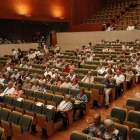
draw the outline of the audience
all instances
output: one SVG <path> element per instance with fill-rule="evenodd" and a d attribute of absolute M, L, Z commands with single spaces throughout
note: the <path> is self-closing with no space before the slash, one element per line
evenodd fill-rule
<path fill-rule="evenodd" d="M 74 61 L 72 60 L 70 60 L 70 63 L 69 68 L 72 69 L 70 68 L 75 68 L 74 64 L 73 66 Z"/>
<path fill-rule="evenodd" d="M 14 72 L 11 77 L 19 78 L 20 76 L 20 74 L 19 74 L 17 69 L 15 69 Z"/>
<path fill-rule="evenodd" d="M 11 79 L 9 74 L 8 73 L 5 77 L 5 81 L 4 79 L 3 84 L 8 84 L 9 81 L 10 83 Z"/>
<path fill-rule="evenodd" d="M 30 88 L 33 90 L 37 91 L 39 88 L 39 81 L 38 80 L 34 80 L 34 85 Z"/>
<path fill-rule="evenodd" d="M 130 82 L 132 78 L 134 75 L 135 74 L 131 71 L 131 67 L 129 66 L 128 65 L 127 70 L 125 73 L 126 73 L 126 81 L 129 82 Z"/>
<path fill-rule="evenodd" d="M 60 77 L 61 76 L 57 75 L 55 76 L 55 80 L 52 85 L 55 85 L 60 86 L 61 84 Z"/>
<path fill-rule="evenodd" d="M 65 82 L 60 85 L 60 89 L 62 87 L 66 87 L 70 88 L 71 85 L 70 78 L 67 76 L 66 75 Z"/>
<path fill-rule="evenodd" d="M 52 73 L 50 69 L 51 68 L 47 68 L 46 73 L 45 71 L 44 76 L 50 75 L 52 78 Z"/>
<path fill-rule="evenodd" d="M 103 55 L 102 55 L 100 60 L 98 61 L 102 62 L 106 62 L 105 56 Z"/>
<path fill-rule="evenodd" d="M 53 80 L 51 79 L 51 75 L 48 74 L 46 77 L 47 78 L 46 81 L 47 84 L 53 84 Z"/>
<path fill-rule="evenodd" d="M 98 73 L 98 76 L 101 76 L 105 71 L 105 66 L 104 68 L 102 62 L 101 64 L 100 62 L 99 67 L 96 68 L 98 69 L 96 69 Z"/>
<path fill-rule="evenodd" d="M 93 83 L 94 79 L 93 75 L 92 77 L 92 72 L 90 71 L 89 70 L 87 76 L 86 76 L 80 81 L 88 83 Z"/>
<path fill-rule="evenodd" d="M 68 65 L 69 64 L 65 64 L 65 69 L 64 67 L 63 72 L 69 73 L 70 69 Z"/>
<path fill-rule="evenodd" d="M 134 30 L 134 27 L 131 22 L 130 24 L 127 28 L 127 30 Z"/>
<path fill-rule="evenodd" d="M 34 77 L 30 80 L 32 81 L 39 80 L 38 77 L 38 73 L 34 73 Z"/>
<path fill-rule="evenodd" d="M 25 83 L 23 83 L 23 87 L 27 89 L 30 89 L 32 85 L 31 86 L 30 79 L 31 78 L 27 77 L 26 76 Z"/>
<path fill-rule="evenodd" d="M 41 86 L 38 88 L 38 92 L 39 91 L 45 92 L 46 90 L 46 82 L 41 82 Z"/>
<path fill-rule="evenodd" d="M 40 81 L 39 79 L 39 83 L 44 82 L 45 82 L 45 76 L 43 75 L 42 74 Z M 47 77 L 48 76 L 46 76 L 46 77 Z"/>

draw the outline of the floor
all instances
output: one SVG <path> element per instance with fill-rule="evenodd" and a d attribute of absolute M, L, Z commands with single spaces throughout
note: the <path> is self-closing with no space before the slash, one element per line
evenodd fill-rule
<path fill-rule="evenodd" d="M 132 87 L 128 90 L 120 95 L 118 99 L 119 100 L 112 100 L 108 109 L 106 110 L 105 108 L 97 109 L 90 109 L 89 114 L 80 119 L 78 116 L 78 112 L 77 115 L 75 117 L 74 122 L 70 125 L 65 128 L 61 127 L 62 123 L 63 122 L 57 122 L 54 127 L 54 131 L 53 135 L 47 138 L 47 140 L 69 140 L 70 135 L 74 130 L 81 132 L 82 130 L 86 125 L 89 121 L 92 121 L 92 118 L 95 113 L 100 113 L 102 118 L 100 119 L 105 120 L 108 115 L 110 115 L 111 108 L 114 107 L 121 107 L 126 104 L 127 99 L 130 98 L 135 98 L 135 92 L 136 94 L 139 90 L 139 87 L 140 85 L 139 85 L 135 87 Z M 29 140 L 43 140 L 39 137 L 41 137 L 41 131 L 40 127 L 37 126 L 37 131 L 39 132 L 34 135 L 29 135 Z"/>

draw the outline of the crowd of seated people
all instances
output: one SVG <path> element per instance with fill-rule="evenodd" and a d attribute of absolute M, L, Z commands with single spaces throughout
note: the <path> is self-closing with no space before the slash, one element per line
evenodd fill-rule
<path fill-rule="evenodd" d="M 20 41 L 19 39 L 4 39 L 0 38 L 0 44 L 25 44 L 25 41 L 24 40 Z"/>

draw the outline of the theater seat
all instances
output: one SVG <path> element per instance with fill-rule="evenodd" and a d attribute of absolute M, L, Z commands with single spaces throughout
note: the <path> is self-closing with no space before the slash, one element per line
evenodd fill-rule
<path fill-rule="evenodd" d="M 0 140 L 2 140 L 4 137 L 4 129 L 0 127 Z"/>
<path fill-rule="evenodd" d="M 132 128 L 131 132 L 130 133 L 130 138 L 134 139 L 135 140 L 139 140 L 140 138 L 140 129 Z"/>
<path fill-rule="evenodd" d="M 83 133 L 81 133 L 77 131 L 73 131 L 71 135 L 70 136 L 70 140 L 88 140 L 88 135 Z"/>

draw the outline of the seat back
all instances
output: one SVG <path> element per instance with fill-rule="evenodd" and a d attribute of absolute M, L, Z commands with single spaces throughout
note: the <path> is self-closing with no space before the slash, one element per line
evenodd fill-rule
<path fill-rule="evenodd" d="M 5 99 L 4 104 L 6 105 L 10 105 L 10 107 L 13 103 L 14 99 L 15 98 L 11 96 L 7 96 Z"/>
<path fill-rule="evenodd" d="M 130 133 L 130 137 L 135 140 L 139 140 L 140 138 L 140 129 L 133 128 Z"/>
<path fill-rule="evenodd" d="M 104 91 L 104 85 L 102 84 L 95 84 L 94 89 L 98 90 L 100 95 L 103 95 Z"/>
<path fill-rule="evenodd" d="M 106 77 L 96 77 L 96 82 L 101 83 L 105 78 Z"/>
<path fill-rule="evenodd" d="M 68 94 L 69 88 L 65 87 L 61 87 L 60 90 L 60 91 L 64 96 L 64 94 Z"/>
<path fill-rule="evenodd" d="M 43 103 L 39 103 L 37 102 L 35 103 L 34 104 L 32 110 L 33 113 L 37 114 L 41 114 L 43 110 L 43 106 L 44 107 Z"/>
<path fill-rule="evenodd" d="M 0 127 L 0 140 L 2 140 L 3 139 L 4 129 Z"/>
<path fill-rule="evenodd" d="M 79 92 L 79 89 L 70 89 L 70 96 L 71 94 L 74 98 Z"/>
<path fill-rule="evenodd" d="M 88 140 L 88 135 L 86 134 L 75 131 L 71 133 L 73 134 L 70 135 L 70 140 Z"/>
<path fill-rule="evenodd" d="M 3 107 L 0 111 L 0 122 L 1 124 L 1 120 L 7 121 L 11 112 L 11 110 L 4 108 Z"/>
<path fill-rule="evenodd" d="M 33 104 L 33 102 L 28 100 L 26 100 L 23 102 L 22 109 L 27 111 L 31 111 Z"/>
<path fill-rule="evenodd" d="M 38 98 L 41 99 L 44 93 L 40 91 L 36 91 L 35 93 L 34 91 L 34 97 L 37 101 Z"/>
<path fill-rule="evenodd" d="M 47 107 L 50 105 L 46 105 L 43 110 L 43 113 L 42 114 L 46 116 L 47 122 L 52 121 L 54 118 L 54 116 L 56 108 L 54 107 L 51 108 L 51 109 Z"/>
<path fill-rule="evenodd" d="M 19 123 L 19 121 L 22 115 L 21 113 L 14 111 L 10 114 L 8 122 L 13 124 L 18 125 Z"/>
<path fill-rule="evenodd" d="M 13 105 L 13 107 L 16 107 L 21 108 L 24 100 L 22 99 L 23 100 L 17 99 L 15 99 Z"/>
<path fill-rule="evenodd" d="M 52 91 L 54 92 L 52 93 L 59 92 L 60 87 L 58 86 L 53 85 L 51 88 L 51 92 Z"/>
<path fill-rule="evenodd" d="M 87 90 L 93 89 L 94 84 L 92 83 L 83 83 L 83 87 L 89 89 Z"/>
<path fill-rule="evenodd" d="M 85 91 L 85 95 L 87 96 L 88 102 L 89 102 L 91 94 L 91 91 Z"/>
<path fill-rule="evenodd" d="M 28 96 L 32 97 L 34 93 L 34 91 L 30 89 L 27 89 L 25 92 L 25 94 L 28 98 Z"/>
<path fill-rule="evenodd" d="M 52 101 L 52 99 L 54 95 L 52 94 L 44 93 L 46 94 L 44 94 L 42 99 L 44 99 L 47 104 L 47 101 Z"/>
<path fill-rule="evenodd" d="M 132 99 L 128 99 L 126 103 L 127 106 L 130 106 L 135 108 L 135 111 L 139 111 L 140 107 L 140 101 L 138 100 Z"/>
<path fill-rule="evenodd" d="M 63 102 L 64 97 L 59 95 L 54 95 L 53 100 L 52 101 L 56 103 L 56 107 L 57 106 L 61 103 L 62 100 Z"/>
<path fill-rule="evenodd" d="M 31 124 L 32 124 L 32 118 L 27 116 L 28 115 L 23 115 L 21 118 L 20 122 L 19 123 L 20 128 L 21 126 L 21 130 L 22 134 L 28 132 L 29 132 Z"/>

